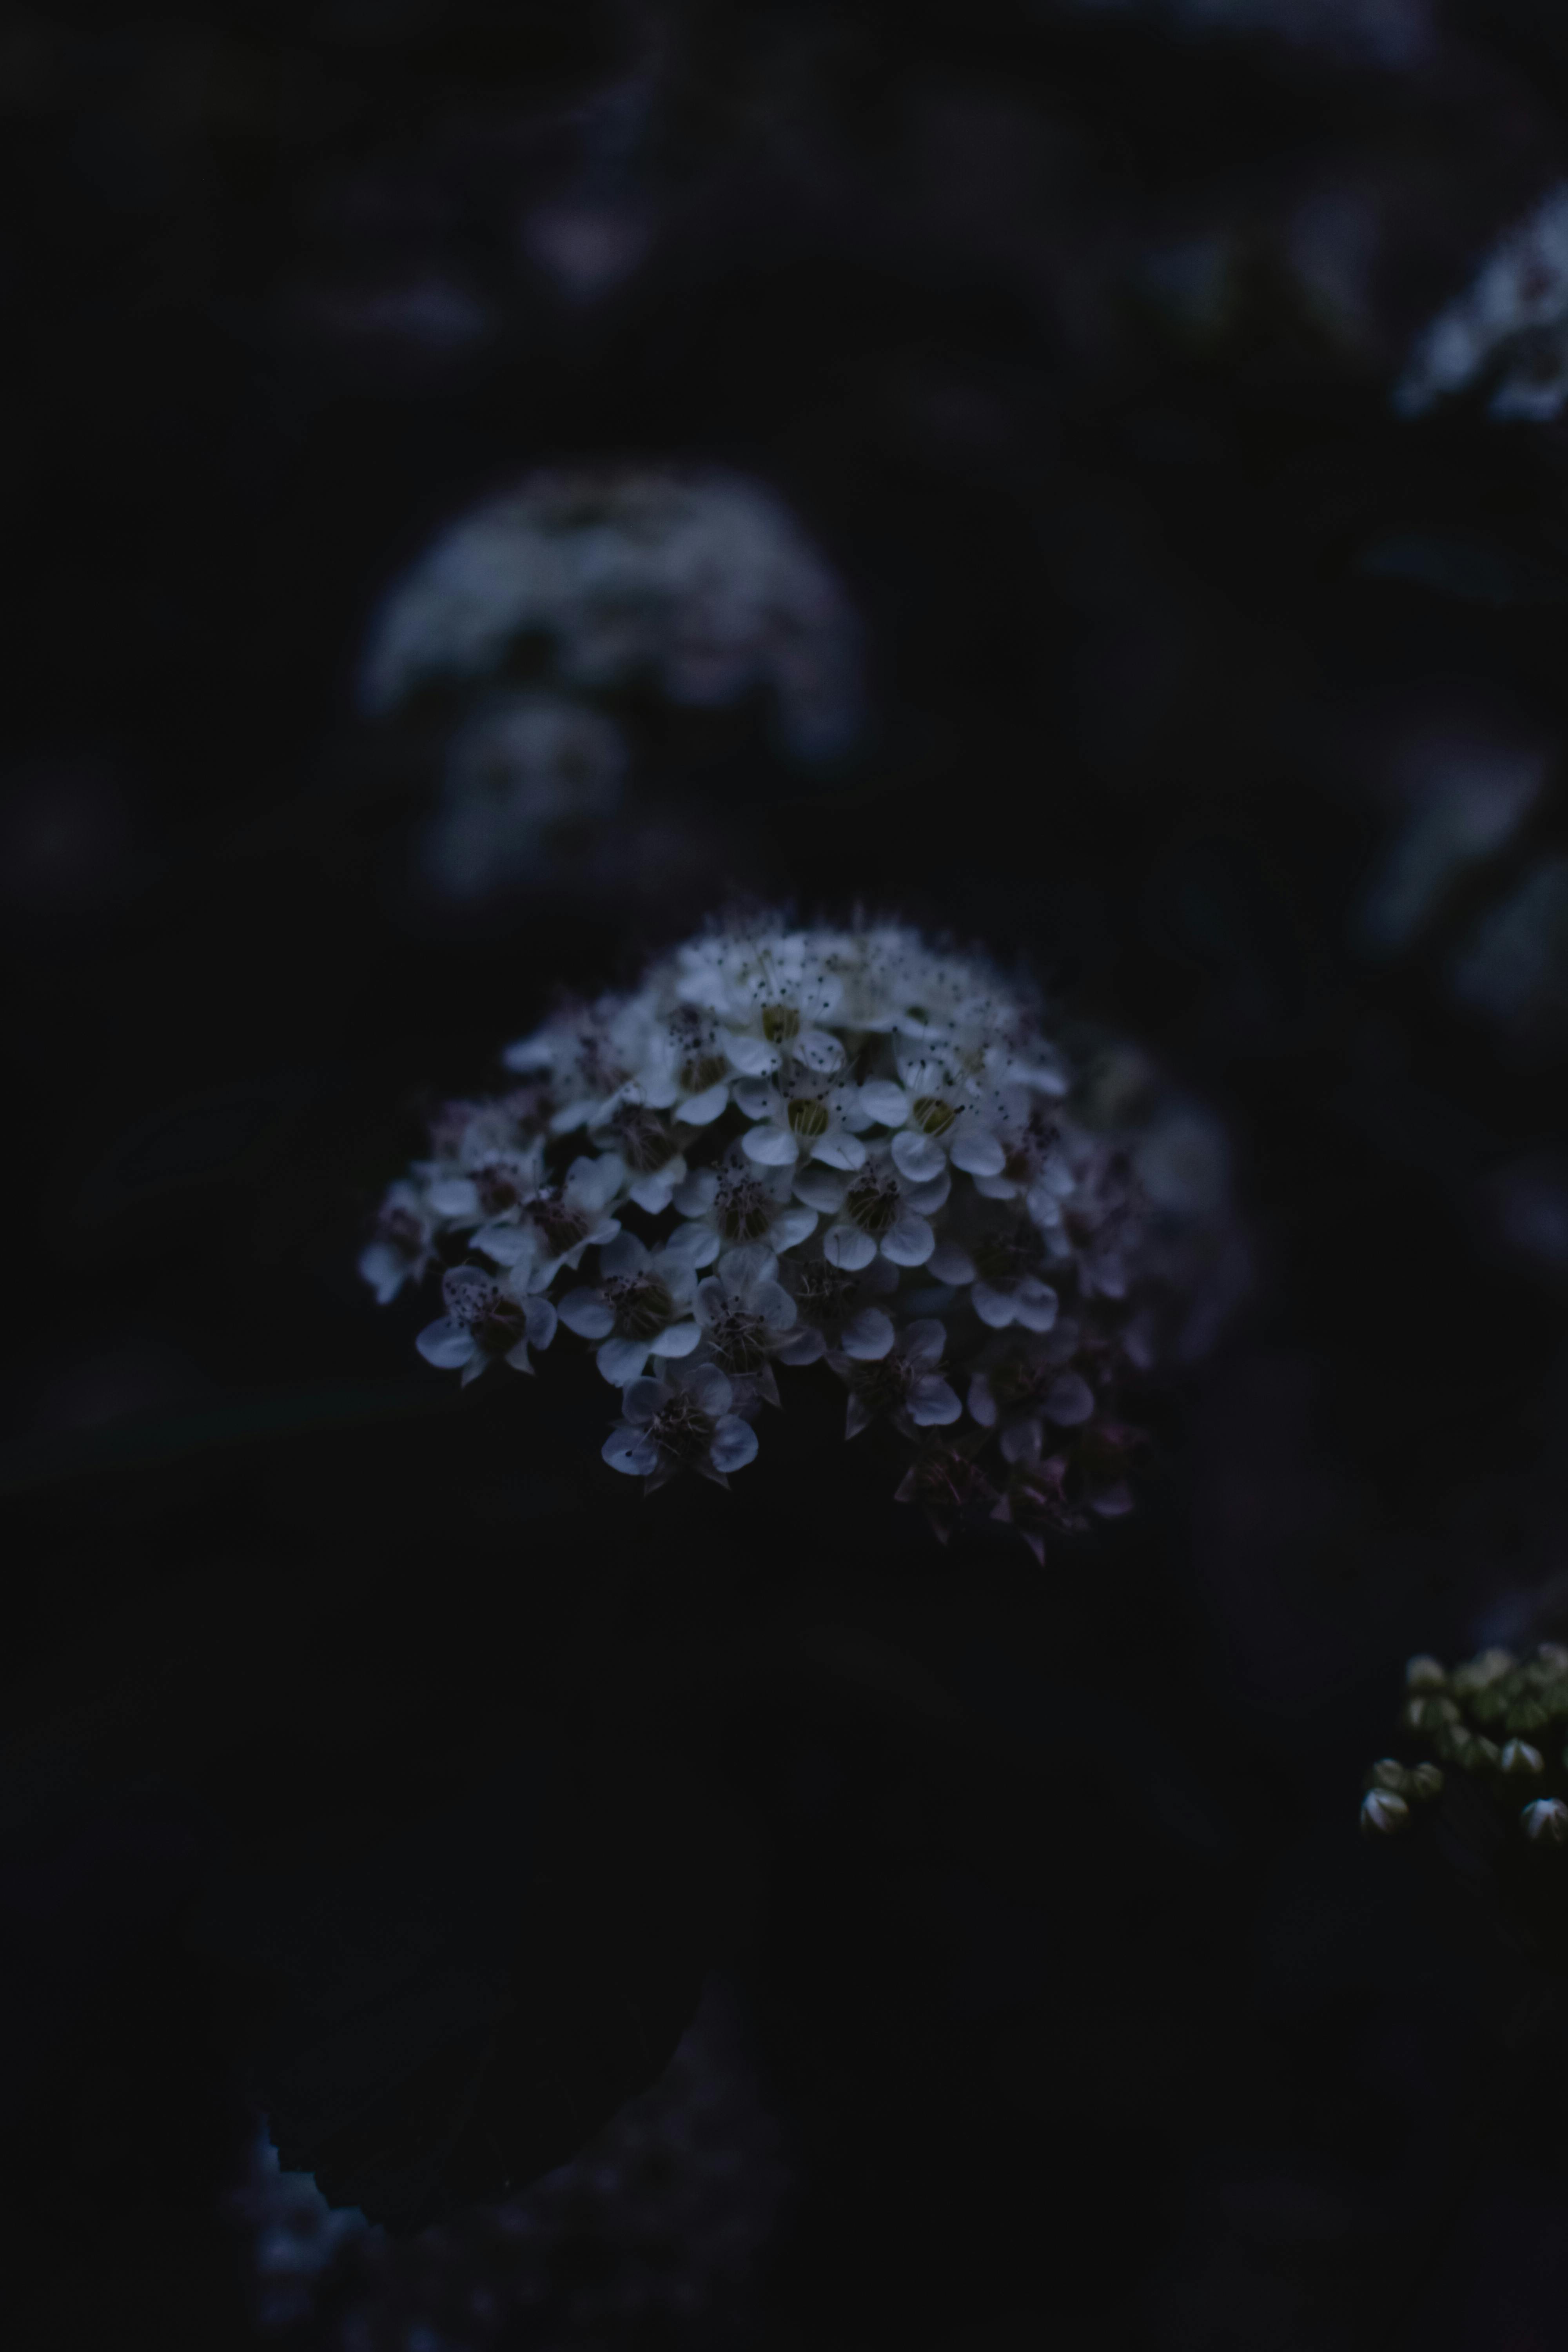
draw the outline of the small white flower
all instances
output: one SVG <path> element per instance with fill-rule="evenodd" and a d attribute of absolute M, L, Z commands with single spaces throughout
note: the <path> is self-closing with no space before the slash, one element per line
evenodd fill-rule
<path fill-rule="evenodd" d="M 763 1242 L 778 1254 L 796 1247 L 813 1234 L 818 1222 L 816 1210 L 793 1198 L 790 1169 L 760 1167 L 736 1150 L 720 1167 L 699 1169 L 687 1177 L 672 1196 L 674 1210 L 689 1223 L 677 1229 L 671 1245 L 697 1252 L 696 1264 L 710 1264 L 721 1246 Z"/>
<path fill-rule="evenodd" d="M 617 1154 L 606 1153 L 595 1158 L 582 1157 L 573 1161 L 561 1186 L 542 1185 L 519 1223 L 492 1222 L 474 1236 L 474 1246 L 500 1264 L 537 1261 L 549 1270 L 542 1276 L 540 1287 L 546 1286 L 563 1266 L 576 1270 L 587 1247 L 612 1243 L 622 1228 L 609 1211 L 622 1192 L 627 1171 Z"/>
<path fill-rule="evenodd" d="M 937 1318 L 922 1318 L 908 1325 L 888 1346 L 878 1345 L 875 1353 L 861 1354 L 842 1342 L 837 1352 L 827 1360 L 850 1388 L 845 1435 L 851 1438 L 882 1413 L 894 1413 L 917 1428 L 944 1426 L 960 1418 L 963 1408 L 957 1394 L 938 1370 L 946 1345 L 945 1327 Z"/>
<path fill-rule="evenodd" d="M 433 1229 L 421 1190 L 407 1180 L 398 1180 L 390 1187 L 378 1214 L 374 1236 L 360 1255 L 357 1267 L 363 1278 L 373 1286 L 379 1305 L 385 1305 L 395 1298 L 405 1281 L 419 1282 L 432 1259 Z"/>
<path fill-rule="evenodd" d="M 773 1251 L 754 1244 L 734 1247 L 719 1259 L 715 1271 L 697 1286 L 694 1310 L 712 1361 L 730 1377 L 757 1379 L 768 1402 L 778 1402 L 768 1360 L 797 1320 L 796 1303 L 776 1280 L 778 1262 Z"/>
<path fill-rule="evenodd" d="M 682 1468 L 690 1468 L 723 1486 L 729 1474 L 754 1459 L 758 1447 L 754 1430 L 731 1410 L 735 1399 L 731 1382 L 716 1365 L 674 1366 L 661 1377 L 635 1379 L 626 1388 L 623 1399 L 623 1422 L 605 1443 L 602 1458 L 615 1470 L 640 1477 L 655 1487 Z"/>
<path fill-rule="evenodd" d="M 465 1387 L 498 1359 L 517 1370 L 532 1371 L 529 1348 L 546 1349 L 556 1332 L 556 1308 L 538 1291 L 532 1269 L 519 1265 L 499 1278 L 476 1266 L 461 1265 L 447 1271 L 442 1286 L 447 1314 L 420 1331 L 415 1343 L 425 1359 L 438 1369 L 460 1369 Z"/>
<path fill-rule="evenodd" d="M 1534 1843 L 1559 1844 L 1568 1842 L 1568 1805 L 1558 1798 L 1537 1800 L 1525 1805 L 1521 1812 L 1521 1823 L 1526 1835 Z"/>
<path fill-rule="evenodd" d="M 1391 1790 L 1374 1789 L 1363 1797 L 1360 1814 L 1362 1828 L 1365 1833 L 1373 1835 L 1390 1835 L 1404 1830 L 1409 1823 L 1410 1809 L 1403 1797 Z"/>
<path fill-rule="evenodd" d="M 1500 1768 L 1504 1774 L 1535 1776 L 1544 1771 L 1544 1759 L 1540 1750 L 1522 1739 L 1515 1738 L 1505 1742 L 1501 1748 Z"/>
<path fill-rule="evenodd" d="M 622 1232 L 600 1252 L 600 1283 L 569 1291 L 560 1303 L 561 1321 L 581 1337 L 600 1341 L 595 1359 L 604 1378 L 621 1388 L 640 1375 L 650 1354 L 676 1359 L 690 1354 L 700 1343 L 700 1327 L 689 1317 L 696 1287 L 695 1271 L 688 1258 L 668 1249 L 655 1255 L 632 1234 Z"/>
<path fill-rule="evenodd" d="M 736 1105 L 752 1122 L 741 1140 L 745 1158 L 760 1166 L 794 1168 L 802 1160 L 815 1160 L 848 1172 L 862 1167 L 867 1152 L 853 1128 L 863 1117 L 858 1108 L 859 1089 L 849 1083 L 829 1085 L 800 1073 L 781 1083 L 762 1079 L 742 1079 L 733 1089 Z"/>
<path fill-rule="evenodd" d="M 796 1178 L 795 1191 L 836 1218 L 823 1236 L 823 1253 L 829 1263 L 852 1272 L 867 1268 L 879 1255 L 900 1269 L 926 1265 L 936 1247 L 935 1234 L 928 1217 L 911 1204 L 910 1193 L 918 1191 L 922 1198 L 930 1188 L 916 1188 L 900 1176 L 886 1149 L 870 1152 L 862 1166 L 846 1181 L 827 1170 L 810 1169 Z"/>

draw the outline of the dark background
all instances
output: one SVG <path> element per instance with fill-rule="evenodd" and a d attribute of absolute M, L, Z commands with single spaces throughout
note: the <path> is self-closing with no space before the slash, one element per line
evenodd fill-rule
<path fill-rule="evenodd" d="M 1557 2345 L 1568 2265 L 1555 2002 L 1455 1879 L 1355 1836 L 1360 1773 L 1389 1743 L 1405 1654 L 1552 1632 L 1568 1601 L 1563 984 L 1506 1019 L 1455 997 L 1455 948 L 1563 837 L 1564 428 L 1493 423 L 1480 396 L 1405 421 L 1388 397 L 1415 333 L 1568 163 L 1568 42 L 1548 5 L 1450 6 L 1409 63 L 1369 53 L 1350 5 L 1197 31 L 1179 12 L 1012 5 L 337 5 L 177 16 L 76 7 L 0 18 L 3 541 L 10 592 L 0 764 L 9 1305 L 0 1358 L 6 1576 L 0 2036 L 7 2341 L 248 2344 L 245 2237 L 219 2200 L 242 2177 L 259 2085 L 365 2014 L 391 2105 L 352 2128 L 306 2064 L 296 2151 L 493 2199 L 462 2086 L 477 2068 L 514 2169 L 558 2165 L 658 2069 L 719 1969 L 792 2186 L 748 2284 L 722 2309 L 584 2331 L 555 2297 L 513 2335 L 468 2334 L 395 2279 L 356 2339 L 323 2307 L 289 2342 L 1062 2345 L 1257 2352 Z M 1168 1400 L 1140 1513 L 1047 1559 L 973 1538 L 942 1551 L 809 1404 L 731 1494 L 610 1495 L 592 1377 L 457 1395 L 413 1356 L 416 1305 L 375 1312 L 353 1268 L 369 1214 L 433 1095 L 482 1087 L 557 983 L 619 982 L 735 889 L 836 912 L 858 897 L 1027 961 L 1066 1012 L 1137 1034 L 1227 1123 L 1257 1275 L 1215 1356 Z M 772 485 L 826 550 L 865 619 L 871 732 L 831 775 L 791 770 L 755 706 L 686 714 L 630 698 L 640 791 L 682 844 L 662 876 L 440 919 L 405 882 L 429 746 L 355 715 L 353 665 L 386 581 L 453 515 L 534 465 L 598 456 L 721 462 Z M 1415 938 L 1377 957 L 1356 914 L 1397 827 L 1401 747 L 1461 740 L 1539 755 L 1548 782 L 1523 832 L 1458 877 Z M 465 2022 L 411 2084 L 377 1903 L 515 1959 L 517 2004 L 563 2077 Z M 629 260 L 589 293 L 551 271 L 537 222 L 566 200 L 620 222 Z M 295 1930 L 322 1885 L 351 1925 L 325 1960 Z"/>

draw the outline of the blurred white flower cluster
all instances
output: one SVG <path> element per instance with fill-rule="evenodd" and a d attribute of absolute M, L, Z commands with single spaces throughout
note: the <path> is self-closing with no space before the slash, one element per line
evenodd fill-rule
<path fill-rule="evenodd" d="M 362 701 L 372 714 L 389 710 L 432 678 L 471 679 L 496 675 L 526 639 L 542 642 L 552 685 L 573 691 L 606 689 L 647 677 L 674 704 L 721 707 L 759 688 L 772 693 L 785 749 L 797 757 L 832 756 L 845 748 L 858 726 L 860 709 L 856 616 L 838 582 L 782 501 L 759 484 L 716 468 L 611 465 L 539 472 L 452 525 L 390 593 L 373 634 L 362 673 Z"/>
<path fill-rule="evenodd" d="M 1559 185 L 1495 246 L 1463 294 L 1440 312 L 1420 338 L 1394 395 L 1396 406 L 1406 415 L 1423 414 L 1441 398 L 1468 389 L 1485 375 L 1495 379 L 1489 411 L 1499 419 L 1546 420 L 1557 416 L 1568 399 L 1568 185 Z"/>
<path fill-rule="evenodd" d="M 1125 1511 L 1140 1435 L 1119 1416 L 1119 1390 L 1173 1345 L 1173 1306 L 1194 1346 L 1231 1239 L 1223 1147 L 1210 1122 L 1161 1093 L 1135 1056 L 1103 1057 L 1098 1073 L 1075 1073 L 1021 994 L 979 960 L 935 949 L 897 924 L 800 930 L 770 919 L 716 928 L 654 965 L 637 992 L 565 1009 L 503 1056 L 516 1084 L 496 1100 L 450 1105 L 434 1126 L 431 1154 L 390 1190 L 361 1269 L 384 1302 L 439 1262 L 444 1311 L 417 1339 L 426 1360 L 473 1380 L 497 1360 L 521 1371 L 565 1329 L 589 1345 L 622 1406 L 604 1459 L 653 1488 L 684 1467 L 722 1482 L 756 1455 L 758 1418 L 781 1402 L 777 1373 L 826 1362 L 847 1390 L 847 1436 L 886 1418 L 912 1449 L 900 1496 L 920 1502 L 942 1535 L 972 1504 L 1015 1526 L 1041 1558 L 1047 1532 Z"/>
<path fill-rule="evenodd" d="M 1425 1739 L 1446 1764 L 1467 1772 L 1506 1808 L 1518 1807 L 1519 1826 L 1531 1843 L 1551 1846 L 1568 1842 L 1568 1805 L 1563 1795 L 1568 1752 L 1558 1746 L 1568 1725 L 1568 1646 L 1544 1642 L 1525 1660 L 1504 1647 L 1490 1647 L 1450 1670 L 1431 1655 L 1417 1655 L 1407 1663 L 1402 1730 Z M 1412 1801 L 1426 1801 L 1443 1791 L 1443 1772 L 1429 1761 L 1408 1767 L 1390 1757 L 1370 1768 L 1362 1807 L 1363 1828 L 1373 1836 L 1397 1833 L 1410 1823 Z"/>

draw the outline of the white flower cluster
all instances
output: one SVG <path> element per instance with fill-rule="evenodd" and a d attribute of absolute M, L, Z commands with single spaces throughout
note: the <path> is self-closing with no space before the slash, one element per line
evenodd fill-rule
<path fill-rule="evenodd" d="M 761 485 L 714 468 L 609 466 L 539 473 L 453 524 L 391 592 L 367 648 L 361 697 L 371 713 L 388 711 L 429 678 L 471 679 L 498 674 L 519 642 L 532 636 L 545 641 L 556 686 L 577 691 L 608 688 L 646 675 L 676 704 L 725 706 L 756 687 L 773 695 L 786 749 L 804 758 L 837 754 L 855 736 L 860 719 L 857 621 L 844 591 L 784 505 Z"/>
<path fill-rule="evenodd" d="M 444 1314 L 418 1335 L 425 1358 L 471 1381 L 496 1360 L 525 1371 L 563 1326 L 593 1347 L 599 1373 L 621 1393 L 621 1421 L 603 1449 L 610 1466 L 656 1486 L 684 1466 L 721 1481 L 756 1454 L 758 1415 L 780 1401 L 777 1370 L 825 1362 L 847 1388 L 847 1436 L 886 1417 L 915 1449 L 900 1496 L 919 1501 L 943 1534 L 971 1503 L 1016 1526 L 1041 1558 L 1046 1532 L 1126 1510 L 1138 1434 L 1118 1416 L 1119 1386 L 1155 1360 L 1163 1298 L 1191 1292 L 1195 1264 L 1226 1227 L 1224 1169 L 1213 1130 L 1189 1111 L 1107 1118 L 1019 994 L 978 960 L 934 950 L 899 925 L 796 930 L 771 921 L 713 929 L 653 966 L 637 992 L 564 1010 L 503 1056 L 517 1084 L 496 1100 L 449 1106 L 433 1131 L 432 1155 L 391 1189 L 361 1268 L 384 1302 L 440 1262 Z"/>
<path fill-rule="evenodd" d="M 1450 1670 L 1431 1655 L 1411 1657 L 1405 1671 L 1407 1695 L 1400 1723 L 1405 1733 L 1425 1737 L 1446 1765 L 1467 1771 L 1506 1807 L 1523 1800 L 1518 1824 L 1531 1843 L 1549 1846 L 1568 1843 L 1568 1805 L 1562 1793 L 1568 1752 L 1556 1745 L 1568 1723 L 1568 1646 L 1545 1642 L 1525 1661 L 1505 1648 L 1492 1647 Z M 1362 1827 L 1374 1836 L 1397 1833 L 1411 1821 L 1410 1800 L 1426 1801 L 1443 1790 L 1443 1771 L 1432 1762 L 1407 1767 L 1393 1758 L 1374 1763 L 1367 1777 L 1362 1809 Z"/>
<path fill-rule="evenodd" d="M 1395 394 L 1395 406 L 1407 415 L 1424 413 L 1443 397 L 1468 389 L 1486 373 L 1496 373 L 1489 411 L 1499 419 L 1546 420 L 1556 416 L 1568 400 L 1568 184 L 1550 191 L 1531 215 L 1497 243 L 1466 291 L 1439 314 L 1421 336 Z"/>

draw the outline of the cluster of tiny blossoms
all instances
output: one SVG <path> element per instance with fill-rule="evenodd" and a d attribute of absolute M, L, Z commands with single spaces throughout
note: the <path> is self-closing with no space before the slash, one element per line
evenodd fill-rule
<path fill-rule="evenodd" d="M 972 1506 L 1015 1526 L 1042 1559 L 1046 1534 L 1125 1511 L 1140 1436 L 1117 1412 L 1119 1387 L 1152 1363 L 1184 1211 L 1142 1130 L 1106 1123 L 1023 999 L 978 960 L 933 950 L 905 927 L 792 929 L 772 922 L 717 929 L 656 964 L 636 992 L 564 1009 L 503 1056 L 514 1084 L 496 1099 L 449 1105 L 433 1125 L 431 1155 L 391 1188 L 360 1267 L 384 1303 L 438 1267 L 444 1311 L 416 1341 L 426 1360 L 473 1380 L 495 1361 L 524 1372 L 563 1328 L 590 1347 L 622 1410 L 603 1457 L 652 1488 L 683 1467 L 721 1481 L 757 1454 L 757 1421 L 780 1402 L 779 1373 L 825 1363 L 847 1390 L 847 1436 L 886 1418 L 911 1448 L 900 1497 L 919 1502 L 942 1535 Z"/>
<path fill-rule="evenodd" d="M 1505 1649 L 1490 1648 L 1449 1671 L 1430 1655 L 1412 1657 L 1406 1668 L 1407 1698 L 1400 1719 L 1403 1730 L 1424 1740 L 1444 1763 L 1468 1772 L 1504 1805 L 1519 1804 L 1519 1825 L 1530 1842 L 1548 1846 L 1568 1843 L 1568 1803 L 1561 1791 L 1568 1782 L 1568 1748 L 1561 1745 L 1568 1727 L 1568 1646 L 1545 1643 L 1526 1661 Z M 1426 1760 L 1410 1767 L 1388 1757 L 1371 1767 L 1361 1808 L 1363 1827 L 1373 1835 L 1394 1834 L 1409 1825 L 1412 1805 L 1441 1793 L 1444 1775 L 1438 1764 Z"/>

